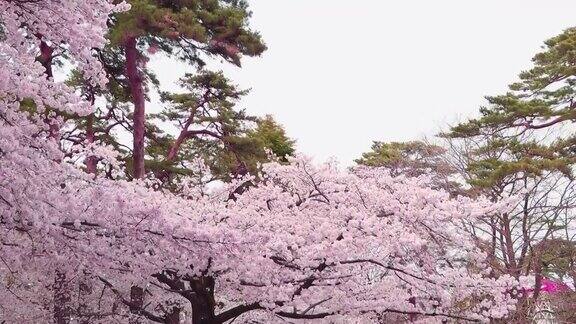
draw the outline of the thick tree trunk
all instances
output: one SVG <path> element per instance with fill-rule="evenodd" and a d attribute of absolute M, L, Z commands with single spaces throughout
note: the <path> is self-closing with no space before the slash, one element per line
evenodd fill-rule
<path fill-rule="evenodd" d="M 132 313 L 139 314 L 144 304 L 144 290 L 141 288 L 137 286 L 132 286 L 131 288 L 130 295 L 131 303 L 130 310 Z M 132 319 L 131 321 L 130 319 L 130 324 L 141 324 L 141 321 L 137 319 Z"/>
<path fill-rule="evenodd" d="M 126 75 L 129 85 L 131 94 L 132 102 L 134 106 L 133 121 L 133 178 L 138 179 L 143 178 L 145 174 L 144 158 L 145 154 L 145 102 L 143 84 L 143 79 L 138 67 L 140 59 L 140 54 L 136 46 L 137 41 L 135 37 L 129 37 L 124 41 L 124 46 L 126 61 Z"/>
<path fill-rule="evenodd" d="M 53 288 L 53 319 L 56 324 L 65 324 L 70 323 L 70 300 L 71 302 L 69 287 L 67 287 L 66 278 L 66 274 L 62 271 L 56 269 L 55 274 Z M 53 79 L 53 71 L 52 67 L 53 61 L 53 48 L 44 41 L 40 40 L 40 55 L 37 59 L 45 69 L 45 74 L 48 79 Z M 59 139 L 59 125 L 52 123 L 50 123 L 50 138 Z M 40 39 L 42 38 L 42 35 L 35 35 Z M 46 118 L 47 123 L 51 122 Z"/>
<path fill-rule="evenodd" d="M 143 79 L 138 68 L 140 57 L 137 47 L 137 41 L 135 37 L 127 37 L 124 42 L 124 46 L 126 63 L 126 76 L 128 80 L 133 106 L 134 104 L 133 121 L 133 175 L 134 179 L 140 179 L 144 177 L 145 173 L 144 159 L 145 151 L 144 141 L 145 135 L 145 102 L 143 84 Z M 143 306 L 144 302 L 144 290 L 138 286 L 133 286 L 130 293 L 131 301 L 130 311 L 137 314 Z M 141 321 L 135 320 L 130 324 L 137 324 Z"/>
<path fill-rule="evenodd" d="M 180 308 L 176 307 L 173 307 L 168 314 L 167 313 L 165 319 L 166 317 L 165 323 L 168 324 L 180 324 Z"/>
<path fill-rule="evenodd" d="M 216 323 L 214 310 L 213 306 L 212 308 L 207 304 L 205 300 L 197 299 L 192 304 L 192 324 L 214 324 Z"/>
<path fill-rule="evenodd" d="M 192 324 L 216 324 L 214 290 L 214 279 L 210 277 L 202 277 L 197 279 L 190 281 L 191 290 L 193 290 L 194 294 L 190 296 L 189 300 L 192 307 Z"/>

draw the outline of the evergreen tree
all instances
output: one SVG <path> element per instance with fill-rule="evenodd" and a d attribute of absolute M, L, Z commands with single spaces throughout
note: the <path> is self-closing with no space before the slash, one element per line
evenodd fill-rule
<path fill-rule="evenodd" d="M 108 91 L 112 98 L 109 112 L 105 116 L 105 123 L 113 126 L 120 125 L 132 134 L 133 141 L 126 172 L 132 178 L 137 179 L 145 177 L 146 133 L 148 129 L 145 108 L 149 84 L 157 84 L 155 77 L 146 67 L 147 54 L 160 50 L 169 55 L 185 62 L 201 67 L 205 56 L 220 57 L 240 67 L 240 59 L 242 55 L 256 56 L 261 54 L 266 48 L 257 32 L 251 31 L 248 27 L 248 19 L 251 14 L 245 1 L 209 0 L 129 0 L 131 10 L 118 13 L 111 17 L 108 38 L 111 44 L 98 53 L 111 81 Z M 136 305 L 143 303 L 144 293 L 142 289 L 135 286 L 131 292 L 132 302 Z M 94 122 L 88 117 L 86 124 L 86 138 L 95 140 L 95 134 L 92 126 Z M 127 106 L 123 104 L 128 98 L 133 107 L 132 112 L 126 113 Z M 94 161 L 89 157 L 86 164 L 89 170 L 94 170 Z"/>
<path fill-rule="evenodd" d="M 576 156 L 576 137 L 568 128 L 576 119 L 576 28 L 571 28 L 545 42 L 544 51 L 535 55 L 533 59 L 534 67 L 520 74 L 519 81 L 510 85 L 510 91 L 502 95 L 486 97 L 488 105 L 480 109 L 481 117 L 453 127 L 446 137 L 457 138 L 483 137 L 490 138 L 490 145 L 495 145 L 505 149 L 510 159 L 486 160 L 479 167 L 487 171 L 480 174 L 478 180 L 488 186 L 507 176 L 522 172 L 538 176 L 543 170 L 559 171 L 569 175 Z"/>
<path fill-rule="evenodd" d="M 203 0 L 129 0 L 132 7 L 129 11 L 115 15 L 111 22 L 112 27 L 108 37 L 112 44 L 101 55 L 109 72 L 124 86 L 134 107 L 132 117 L 133 148 L 132 152 L 133 162 L 133 178 L 140 178 L 144 176 L 146 118 L 145 114 L 146 86 L 151 77 L 145 66 L 147 52 L 153 52 L 160 50 L 169 55 L 194 65 L 203 66 L 205 57 L 220 57 L 240 67 L 241 55 L 253 56 L 260 55 L 266 48 L 259 34 L 248 29 L 248 20 L 251 14 L 245 1 Z"/>
<path fill-rule="evenodd" d="M 150 165 L 160 179 L 166 180 L 172 175 L 185 175 L 190 171 L 187 165 L 197 157 L 205 158 L 215 154 L 214 147 L 218 147 L 236 153 L 236 147 L 233 146 L 234 138 L 240 136 L 255 118 L 246 115 L 244 110 L 235 110 L 235 105 L 238 101 L 247 91 L 239 89 L 234 85 L 220 72 L 203 71 L 195 75 L 189 74 L 182 78 L 180 84 L 187 92 L 181 93 L 162 93 L 162 99 L 166 106 L 159 114 L 152 115 L 157 123 L 151 123 L 148 127 L 148 134 L 153 139 L 151 144 L 148 148 L 148 152 L 153 158 Z M 168 122 L 177 128 L 178 135 L 174 137 L 155 126 L 162 122 Z M 238 157 L 237 163 L 242 163 Z"/>
<path fill-rule="evenodd" d="M 448 132 L 441 134 L 449 143 L 463 143 L 468 149 L 462 153 L 464 162 L 462 171 L 467 174 L 469 183 L 481 193 L 496 201 L 512 196 L 521 198 L 520 202 L 507 212 L 486 219 L 485 232 L 481 234 L 478 227 L 474 227 L 481 246 L 493 260 L 492 267 L 497 273 L 508 273 L 517 277 L 523 274 L 535 275 L 535 293 L 522 298 L 516 314 L 517 320 L 526 321 L 531 317 L 539 300 L 538 290 L 543 277 L 547 275 L 563 276 L 546 268 L 553 263 L 548 260 L 553 251 L 549 250 L 550 242 L 564 242 L 566 247 L 573 244 L 574 218 L 572 211 L 576 198 L 572 171 L 576 156 L 576 140 L 571 127 L 576 118 L 576 28 L 569 28 L 561 34 L 546 41 L 544 51 L 533 57 L 534 67 L 520 74 L 519 81 L 510 85 L 510 90 L 506 94 L 487 97 L 488 105 L 480 108 L 480 117 L 455 126 Z"/>
<path fill-rule="evenodd" d="M 153 158 L 146 164 L 166 185 L 182 176 L 190 175 L 192 170 L 191 166 L 197 158 L 201 158 L 209 164 L 215 180 L 228 180 L 232 177 L 248 173 L 257 174 L 257 164 L 269 160 L 264 149 L 268 148 L 280 158 L 293 154 L 293 141 L 286 136 L 284 130 L 269 116 L 263 119 L 248 115 L 244 110 L 237 110 L 235 106 L 241 97 L 247 94 L 247 90 L 240 90 L 219 72 L 203 71 L 195 75 L 190 74 L 181 79 L 181 86 L 187 91 L 183 93 L 162 93 L 162 99 L 166 106 L 159 114 L 152 115 L 152 122 L 148 125 L 147 132 L 152 140 L 147 149 L 147 154 Z M 177 137 L 165 132 L 157 126 L 162 123 L 170 123 L 177 128 Z"/>
<path fill-rule="evenodd" d="M 271 115 L 266 115 L 265 117 L 258 120 L 256 128 L 248 133 L 248 137 L 249 137 L 259 142 L 260 146 L 271 151 L 280 161 L 287 162 L 286 157 L 294 155 L 295 148 L 294 150 L 295 141 L 287 137 L 284 128 L 276 122 Z"/>
<path fill-rule="evenodd" d="M 354 160 L 358 164 L 373 167 L 384 167 L 389 169 L 392 176 L 397 176 L 402 175 L 410 177 L 417 177 L 422 175 L 426 175 L 430 176 L 434 187 L 438 188 L 442 188 L 454 194 L 461 191 L 460 186 L 453 178 L 457 171 L 452 165 L 447 162 L 446 149 L 440 146 L 420 141 L 398 142 L 392 142 L 388 143 L 375 141 L 372 146 L 370 151 L 362 154 L 362 158 Z"/>

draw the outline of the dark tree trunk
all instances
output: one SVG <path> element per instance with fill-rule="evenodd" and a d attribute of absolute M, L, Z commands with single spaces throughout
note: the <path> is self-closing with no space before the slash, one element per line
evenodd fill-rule
<path fill-rule="evenodd" d="M 190 301 L 192 308 L 192 324 L 213 324 L 217 323 L 215 313 L 214 285 L 215 283 L 214 279 L 210 277 L 201 277 L 190 281 L 189 280 L 191 289 L 194 293 L 189 296 L 188 300 Z"/>
<path fill-rule="evenodd" d="M 78 318 L 79 316 L 78 323 L 81 324 L 89 324 L 91 323 L 89 314 L 91 313 L 89 302 L 89 298 L 93 291 L 91 282 L 90 281 L 90 274 L 84 271 L 82 278 L 79 283 L 78 301 Z"/>
<path fill-rule="evenodd" d="M 70 323 L 70 304 L 71 298 L 69 292 L 70 292 L 66 282 L 66 276 L 64 272 L 56 270 L 55 274 L 54 283 L 54 290 L 53 303 L 54 301 L 53 315 L 55 324 L 66 324 Z"/>
<path fill-rule="evenodd" d="M 53 53 L 54 49 L 45 42 L 41 40 L 39 48 L 40 48 L 40 54 L 37 60 L 40 62 L 45 69 L 45 74 L 48 79 L 53 79 L 53 71 L 52 67 L 53 63 Z M 56 124 L 50 122 L 50 127 L 49 134 L 50 138 L 59 139 L 60 127 Z M 43 35 L 37 35 L 37 37 L 41 39 Z M 49 120 L 46 121 L 49 122 Z"/>
<path fill-rule="evenodd" d="M 138 67 L 141 56 L 136 46 L 137 42 L 136 37 L 129 37 L 124 41 L 124 46 L 126 61 L 126 76 L 128 80 L 133 106 L 134 104 L 133 123 L 133 178 L 138 179 L 143 178 L 145 174 L 144 158 L 145 154 L 145 101 L 143 85 L 143 79 Z"/>
<path fill-rule="evenodd" d="M 86 137 L 88 144 L 91 144 L 95 142 L 94 123 L 94 114 L 92 114 L 87 117 L 86 122 Z M 92 174 L 96 174 L 97 161 L 95 156 L 87 156 L 85 164 L 86 164 L 87 172 Z"/>
<path fill-rule="evenodd" d="M 180 310 L 178 307 L 174 307 L 168 312 L 170 313 L 166 314 L 165 321 L 166 324 L 179 324 L 180 322 Z"/>
<path fill-rule="evenodd" d="M 40 55 L 38 59 L 38 61 L 42 64 L 45 69 L 45 73 L 48 79 L 49 78 L 53 78 L 53 72 L 52 67 L 53 55 L 52 57 L 53 52 L 53 48 L 43 41 L 41 41 L 40 44 Z"/>
<path fill-rule="evenodd" d="M 131 305 L 130 306 L 130 311 L 135 314 L 140 314 L 140 312 L 144 304 L 144 290 L 141 288 L 137 286 L 132 286 L 130 292 L 130 301 Z M 130 321 L 130 324 L 139 324 L 142 322 L 138 319 L 134 319 Z"/>
<path fill-rule="evenodd" d="M 143 79 L 138 68 L 140 57 L 137 47 L 137 41 L 135 37 L 126 37 L 124 45 L 126 64 L 126 76 L 128 80 L 132 101 L 134 106 L 133 119 L 133 175 L 134 179 L 140 179 L 144 177 L 145 173 L 144 160 L 145 148 L 144 144 L 145 130 L 145 102 L 143 86 Z M 131 303 L 130 311 L 138 314 L 144 303 L 144 290 L 138 286 L 133 286 L 130 293 Z M 136 324 L 141 321 L 136 320 L 131 323 Z"/>
<path fill-rule="evenodd" d="M 94 128 L 94 123 L 95 117 L 94 113 L 93 113 L 86 117 L 86 139 L 89 145 L 90 144 L 94 143 L 96 139 Z M 85 163 L 86 164 L 87 172 L 92 174 L 96 174 L 97 160 L 95 156 L 88 156 Z M 95 103 L 95 94 L 91 91 L 89 97 L 92 107 Z"/>
<path fill-rule="evenodd" d="M 53 311 L 54 322 L 57 324 L 66 324 L 70 322 L 70 302 L 71 300 L 66 281 L 66 273 L 56 269 L 55 274 L 53 288 L 53 304 L 54 302 Z M 52 67 L 53 61 L 53 48 L 44 41 L 40 40 L 40 53 L 38 60 L 45 69 L 45 74 L 48 79 L 53 79 L 53 71 Z M 50 137 L 57 139 L 59 138 L 59 129 L 58 125 L 50 123 Z M 40 39 L 42 38 L 42 35 L 35 35 Z M 49 123 L 48 119 L 45 121 Z"/>

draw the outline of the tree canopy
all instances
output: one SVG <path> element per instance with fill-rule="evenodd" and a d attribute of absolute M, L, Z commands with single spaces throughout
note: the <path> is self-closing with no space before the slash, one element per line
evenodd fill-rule
<path fill-rule="evenodd" d="M 574 240 L 557 234 L 569 233 L 570 211 L 576 200 L 571 172 L 570 138 L 548 142 L 524 134 L 563 122 L 557 120 L 567 92 L 540 89 L 545 75 L 568 73 L 544 66 L 568 64 L 571 31 L 548 42 L 548 52 L 537 56 L 535 69 L 520 76 L 525 85 L 513 85 L 514 97 L 493 99 L 481 118 L 453 129 L 447 136 L 453 146 L 444 147 L 422 141 L 377 143 L 356 162 L 360 165 L 342 170 L 333 162 L 318 164 L 295 151 L 295 143 L 272 116 L 253 116 L 238 106 L 246 93 L 221 73 L 202 68 L 205 59 L 220 58 L 240 67 L 241 55 L 257 56 L 266 49 L 259 34 L 248 27 L 248 2 L 237 0 L 70 0 L 64 1 L 0 0 L 2 35 L 0 42 L 0 322 L 18 323 L 180 323 L 184 318 L 198 324 L 293 321 L 330 323 L 481 322 L 518 320 L 544 290 L 545 277 L 574 278 Z M 146 114 L 146 102 L 158 81 L 146 65 L 146 58 L 159 50 L 198 69 L 181 77 L 179 91 L 161 93 L 162 110 Z M 55 79 L 53 71 L 64 66 L 74 67 L 65 83 Z M 538 106 L 522 93 L 531 91 L 550 109 Z M 456 161 L 450 159 L 461 139 L 472 150 L 458 151 Z M 517 124 L 506 109 L 528 112 Z M 479 194 L 465 193 L 463 179 Z"/>

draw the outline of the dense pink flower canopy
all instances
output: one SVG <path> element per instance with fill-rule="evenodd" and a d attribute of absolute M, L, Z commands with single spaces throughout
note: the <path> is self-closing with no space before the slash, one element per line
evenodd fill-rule
<path fill-rule="evenodd" d="M 392 321 L 410 316 L 427 323 L 448 318 L 484 321 L 505 316 L 514 306 L 513 294 L 518 282 L 509 276 L 494 278 L 485 270 L 484 257 L 462 229 L 462 224 L 499 210 L 502 206 L 461 197 L 452 198 L 445 192 L 428 188 L 427 179 L 392 178 L 386 170 L 361 168 L 343 172 L 331 163 L 317 166 L 304 157 L 293 158 L 288 166 L 276 163 L 264 164 L 260 182 L 232 200 L 230 194 L 247 179 L 240 179 L 207 195 L 194 188 L 179 195 L 150 190 L 144 182 L 113 181 L 89 176 L 64 161 L 57 142 L 49 136 L 49 124 L 59 121 L 47 118 L 45 108 L 83 115 L 92 108 L 65 85 L 46 78 L 41 64 L 36 59 L 40 40 L 59 47 L 95 84 L 107 82 L 92 51 L 105 45 L 106 20 L 113 11 L 128 9 L 105 0 L 28 1 L 24 0 L 0 0 L 0 16 L 3 34 L 0 49 L 0 318 L 13 322 L 43 322 L 52 317 L 54 269 L 66 274 L 71 286 L 88 279 L 92 288 L 82 295 L 74 289 L 70 304 L 83 304 L 99 314 L 101 322 L 110 322 L 109 315 L 125 322 L 130 310 L 126 306 L 132 285 L 147 287 L 146 308 L 140 315 L 158 322 L 166 305 L 187 304 L 188 283 L 201 278 L 213 280 L 220 319 L 251 320 L 278 321 L 280 317 L 337 323 Z M 35 107 L 25 110 L 24 102 Z M 111 157 L 114 152 L 101 151 Z M 176 283 L 188 282 L 179 288 Z"/>

